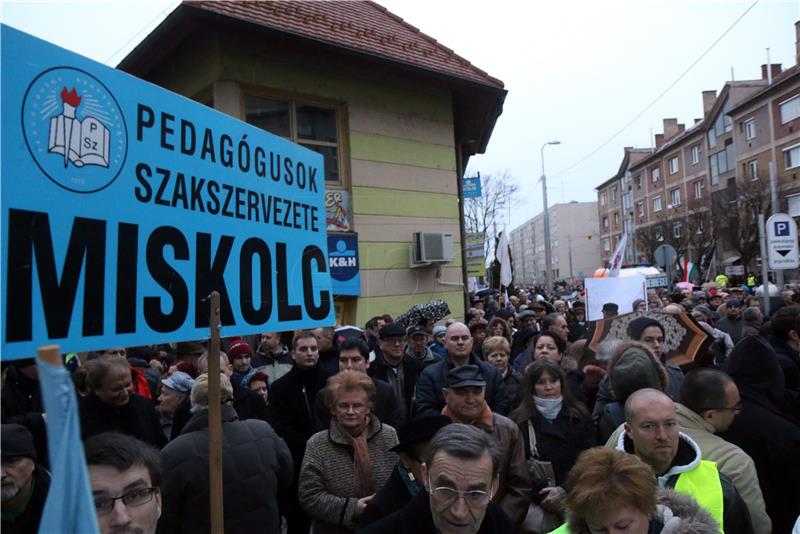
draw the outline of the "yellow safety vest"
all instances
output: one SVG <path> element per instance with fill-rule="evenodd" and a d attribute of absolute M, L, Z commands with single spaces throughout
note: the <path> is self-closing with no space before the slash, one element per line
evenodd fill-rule
<path fill-rule="evenodd" d="M 708 512 L 720 526 L 720 533 L 723 533 L 724 502 L 721 482 L 716 464 L 709 461 L 701 460 L 700 464 L 694 469 L 680 474 L 674 488 L 676 492 L 690 496 L 696 500 L 700 506 Z M 549 534 L 570 534 L 566 523 L 554 530 Z"/>
<path fill-rule="evenodd" d="M 721 534 L 723 531 L 724 503 L 722 487 L 716 463 L 710 461 L 702 460 L 695 469 L 683 473 L 679 476 L 674 489 L 679 493 L 691 496 L 697 501 L 699 505 L 709 513 L 719 525 Z"/>

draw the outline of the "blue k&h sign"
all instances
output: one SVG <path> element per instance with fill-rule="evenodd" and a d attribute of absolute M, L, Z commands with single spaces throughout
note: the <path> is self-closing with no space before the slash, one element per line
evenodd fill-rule
<path fill-rule="evenodd" d="M 358 252 L 358 235 L 354 233 L 337 233 L 328 235 L 328 246 L 329 268 L 331 279 L 332 294 L 337 295 L 360 296 L 360 276 Z"/>

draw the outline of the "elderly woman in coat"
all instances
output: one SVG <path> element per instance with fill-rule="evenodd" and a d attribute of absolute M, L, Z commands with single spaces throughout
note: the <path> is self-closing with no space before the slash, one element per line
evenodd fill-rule
<path fill-rule="evenodd" d="M 380 422 L 372 413 L 377 390 L 371 378 L 357 371 L 343 371 L 328 379 L 324 392 L 325 403 L 332 415 L 330 427 L 313 435 L 308 442 L 300 473 L 299 484 L 299 501 L 304 510 L 312 517 L 314 532 L 318 534 L 353 532 L 363 511 L 376 492 L 386 483 L 398 458 L 390 449 L 398 443 L 394 428 Z"/>

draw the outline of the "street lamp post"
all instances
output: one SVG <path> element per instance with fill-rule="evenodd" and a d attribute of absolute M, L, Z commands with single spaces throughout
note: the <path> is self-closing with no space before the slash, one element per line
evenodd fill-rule
<path fill-rule="evenodd" d="M 543 194 L 543 214 L 545 250 L 545 271 L 546 287 L 549 292 L 553 283 L 552 260 L 551 253 L 550 230 L 547 195 L 546 177 L 544 163 L 544 148 L 549 145 L 559 145 L 561 142 L 557 140 L 553 140 L 542 145 L 541 150 L 542 173 L 541 178 Z"/>

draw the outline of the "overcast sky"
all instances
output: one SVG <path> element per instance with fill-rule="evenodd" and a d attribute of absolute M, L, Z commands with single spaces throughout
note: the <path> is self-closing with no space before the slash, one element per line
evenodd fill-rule
<path fill-rule="evenodd" d="M 468 173 L 492 173 L 508 169 L 521 185 L 523 205 L 510 215 L 509 230 L 542 210 L 540 146 L 551 139 L 563 142 L 545 149 L 549 202 L 597 200 L 594 188 L 617 171 L 625 146 L 651 147 L 653 133 L 661 132 L 663 118 L 674 117 L 688 126 L 702 115 L 702 90 L 720 90 L 726 81 L 758 78 L 769 47 L 772 62 L 787 67 L 795 65 L 795 23 L 800 17 L 800 0 L 722 1 L 672 0 L 588 1 L 429 0 L 377 0 L 382 5 L 505 83 L 509 93 L 485 155 L 471 158 Z M 177 5 L 177 1 L 105 2 L 55 2 L 0 0 L 2 22 L 104 63 L 114 66 Z M 631 124 L 626 126 L 673 83 L 674 87 Z"/>

